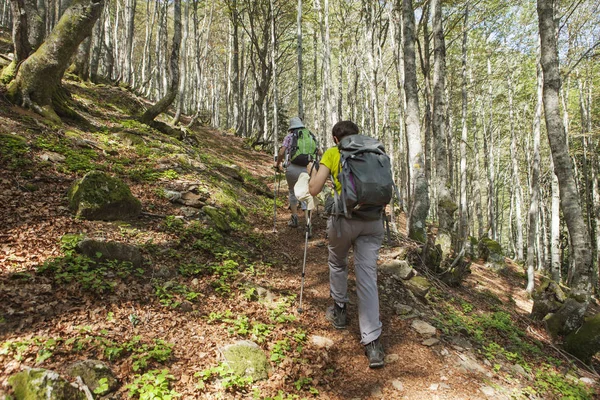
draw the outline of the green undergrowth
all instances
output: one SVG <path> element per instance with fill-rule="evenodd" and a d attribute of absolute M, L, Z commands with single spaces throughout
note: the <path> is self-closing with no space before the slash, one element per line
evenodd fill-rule
<path fill-rule="evenodd" d="M 29 169 L 32 165 L 32 161 L 30 157 L 30 148 L 25 138 L 21 136 L 7 133 L 0 133 L 0 165 L 11 170 L 22 172 Z"/>
<path fill-rule="evenodd" d="M 129 391 L 128 393 L 131 398 L 138 398 L 141 400 L 150 400 L 154 399 L 169 400 L 175 399 L 182 396 L 170 387 L 175 378 L 166 368 L 162 370 L 152 370 L 142 374 L 134 375 L 133 382 L 125 386 Z"/>
<path fill-rule="evenodd" d="M 35 364 L 38 365 L 55 356 L 62 356 L 72 354 L 88 354 L 92 352 L 101 355 L 100 357 L 112 362 L 119 360 L 129 359 L 132 371 L 136 372 L 145 370 L 152 366 L 163 365 L 171 359 L 174 344 L 168 343 L 161 339 L 144 339 L 140 336 L 134 336 L 126 341 L 120 341 L 111 338 L 107 329 L 95 333 L 90 326 L 83 326 L 78 328 L 79 334 L 70 338 L 37 336 L 29 339 L 13 339 L 0 343 L 0 355 L 19 361 L 35 357 Z"/>
<path fill-rule="evenodd" d="M 195 376 L 198 380 L 197 389 L 203 391 L 207 389 L 209 385 L 218 383 L 221 389 L 230 394 L 239 393 L 248 393 L 253 380 L 251 376 L 240 376 L 225 363 L 221 362 L 216 365 L 197 372 Z M 288 338 L 278 340 L 271 344 L 269 360 L 272 366 L 276 368 L 285 360 L 289 360 L 288 369 L 290 364 L 303 364 L 307 361 L 301 357 L 307 338 L 306 332 L 300 329 L 288 333 Z M 230 334 L 235 327 L 235 333 L 243 337 L 247 336 L 248 330 L 248 324 L 247 317 L 238 315 L 235 319 L 229 310 L 222 314 L 211 313 L 208 318 L 209 323 L 226 323 Z M 294 383 L 295 389 L 300 392 L 306 391 L 312 395 L 318 395 L 318 390 L 311 385 L 313 380 L 309 377 L 301 376 Z M 281 392 L 272 399 L 296 399 L 300 397 L 295 394 L 285 394 Z M 260 396 L 259 389 L 254 389 L 253 398 L 260 399 L 272 398 Z M 258 339 L 259 343 L 265 342 Z"/>
<path fill-rule="evenodd" d="M 478 353 L 490 362 L 495 372 L 504 375 L 509 381 L 516 377 L 510 365 L 518 365 L 522 367 L 525 373 L 533 377 L 533 385 L 526 388 L 525 392 L 531 395 L 549 396 L 553 398 L 593 399 L 593 391 L 584 384 L 576 379 L 569 379 L 563 374 L 558 373 L 555 369 L 561 366 L 561 362 L 543 352 L 543 344 L 537 340 L 532 338 L 520 327 L 513 320 L 510 313 L 501 306 L 502 302 L 490 292 L 477 293 L 479 297 L 486 299 L 487 308 L 476 307 L 467 301 L 435 290 L 430 294 L 431 298 L 438 306 L 440 314 L 435 320 L 437 328 L 447 335 L 463 336 L 473 342 Z"/>
<path fill-rule="evenodd" d="M 119 283 L 143 276 L 145 270 L 133 266 L 132 262 L 123 262 L 115 260 L 101 260 L 102 254 L 98 253 L 96 259 L 76 253 L 75 248 L 78 242 L 82 239 L 82 235 L 66 235 L 61 238 L 61 248 L 64 254 L 60 257 L 52 258 L 37 267 L 37 274 L 50 277 L 58 285 L 64 285 L 73 291 L 79 289 L 91 293 L 100 294 L 113 291 Z"/>

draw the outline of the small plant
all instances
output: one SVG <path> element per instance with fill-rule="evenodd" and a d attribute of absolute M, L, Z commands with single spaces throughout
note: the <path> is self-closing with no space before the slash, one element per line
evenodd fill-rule
<path fill-rule="evenodd" d="M 207 318 L 207 322 L 210 323 L 220 322 L 224 320 L 225 319 L 229 319 L 233 317 L 233 313 L 229 310 L 227 310 L 223 313 L 217 312 L 211 312 Z"/>
<path fill-rule="evenodd" d="M 109 390 L 109 386 L 108 379 L 106 378 L 100 378 L 98 381 L 98 385 L 94 390 L 93 392 L 96 394 L 100 395 L 105 393 Z"/>
<path fill-rule="evenodd" d="M 200 389 L 204 389 L 208 383 L 215 379 L 218 379 L 222 387 L 227 391 L 245 391 L 247 388 L 253 381 L 252 376 L 244 377 L 236 375 L 230 367 L 223 363 L 219 363 L 216 367 L 212 367 L 196 373 L 194 376 L 200 378 L 197 388 Z"/>
<path fill-rule="evenodd" d="M 182 229 L 184 225 L 184 221 L 182 219 L 172 215 L 167 215 L 163 224 L 164 228 L 167 232 L 176 233 L 182 230 Z"/>
<path fill-rule="evenodd" d="M 291 350 L 291 346 L 288 339 L 282 339 L 284 340 L 277 341 L 274 345 L 271 351 L 271 355 L 270 360 L 276 364 L 280 363 L 286 358 L 285 354 Z"/>
<path fill-rule="evenodd" d="M 169 169 L 162 172 L 161 177 L 163 179 L 170 180 L 174 180 L 179 178 L 179 174 L 177 171 L 170 169 Z"/>
<path fill-rule="evenodd" d="M 58 344 L 61 339 L 55 339 L 51 338 L 41 343 L 41 344 L 37 354 L 36 360 L 36 364 L 40 364 L 51 357 L 56 349 Z"/>
<path fill-rule="evenodd" d="M 155 399 L 170 400 L 180 397 L 180 394 L 170 388 L 170 382 L 175 380 L 174 376 L 170 374 L 168 370 L 165 369 L 161 370 L 152 370 L 140 375 L 135 375 L 134 381 L 125 387 L 129 389 L 129 396 L 138 398 L 141 400 L 151 400 Z"/>
<path fill-rule="evenodd" d="M 290 296 L 292 297 L 285 298 L 280 301 L 275 308 L 269 311 L 269 316 L 272 321 L 276 323 L 284 323 L 296 321 L 296 317 L 294 315 L 287 313 L 288 308 L 289 308 L 292 301 L 295 296 Z"/>

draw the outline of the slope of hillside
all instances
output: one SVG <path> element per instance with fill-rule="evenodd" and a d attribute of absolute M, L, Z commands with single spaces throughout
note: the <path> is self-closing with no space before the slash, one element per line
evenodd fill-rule
<path fill-rule="evenodd" d="M 54 126 L 29 111 L 11 105 L 0 97 L 0 392 L 10 393 L 7 377 L 26 367 L 48 368 L 66 376 L 67 366 L 77 360 L 93 359 L 105 361 L 119 380 L 118 390 L 107 398 L 180 395 L 184 398 L 320 398 L 324 399 L 421 398 L 592 398 L 599 376 L 557 352 L 542 330 L 526 318 L 532 304 L 523 296 L 524 277 L 513 264 L 501 275 L 474 263 L 473 272 L 462 289 L 451 289 L 432 279 L 433 288 L 421 294 L 384 271 L 379 276 L 387 365 L 382 370 L 369 370 L 359 342 L 355 296 L 351 297 L 349 330 L 332 330 L 323 316 L 329 300 L 325 219 L 314 217 L 314 236 L 308 241 L 303 313 L 297 312 L 304 250 L 304 231 L 287 227 L 288 214 L 284 178 L 277 186 L 269 155 L 246 147 L 243 139 L 203 127 L 190 128 L 179 139 L 167 136 L 133 120 L 145 102 L 122 88 L 69 81 L 67 86 L 87 122 Z M 135 220 L 118 222 L 88 221 L 73 217 L 65 195 L 73 181 L 91 170 L 101 170 L 124 180 L 142 203 L 142 215 Z M 133 269 L 113 264 L 92 265 L 73 254 L 73 245 L 83 236 L 123 242 L 140 248 L 145 261 L 141 269 Z M 269 363 L 268 379 L 253 381 L 231 372 L 222 362 L 223 346 L 239 340 L 253 340 L 266 355 Z M 415 245 L 403 239 L 401 218 L 399 237 L 382 249 L 381 263 L 408 255 L 418 259 Z M 273 228 L 273 189 L 278 190 L 276 232 Z M 419 321 L 429 324 L 430 332 L 419 332 Z M 350 289 L 356 288 L 351 275 Z"/>

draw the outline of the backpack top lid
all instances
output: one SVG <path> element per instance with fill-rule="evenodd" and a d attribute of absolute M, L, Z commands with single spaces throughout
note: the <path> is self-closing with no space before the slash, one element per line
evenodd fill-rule
<path fill-rule="evenodd" d="M 305 127 L 299 117 L 292 117 L 290 120 L 290 124 L 288 130 L 292 130 Z"/>
<path fill-rule="evenodd" d="M 367 151 L 379 153 L 385 153 L 385 149 L 382 143 L 378 140 L 374 138 L 367 136 L 359 134 L 356 134 L 343 137 L 338 144 L 338 149 L 342 152 L 346 152 L 351 153 Z"/>

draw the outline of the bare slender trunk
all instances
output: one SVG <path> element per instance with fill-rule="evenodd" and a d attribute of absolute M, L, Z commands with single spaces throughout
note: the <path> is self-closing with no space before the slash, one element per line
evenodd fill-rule
<path fill-rule="evenodd" d="M 593 270 L 591 247 L 588 231 L 584 220 L 573 172 L 573 168 L 567 148 L 567 139 L 565 133 L 565 128 L 561 120 L 559 105 L 559 96 L 561 84 L 559 69 L 555 23 L 552 0 L 537 0 L 537 6 L 541 44 L 541 62 L 544 80 L 543 89 L 543 98 L 546 126 L 551 150 L 554 162 L 554 167 L 559 183 L 561 206 L 571 239 L 573 250 L 573 265 L 570 271 L 568 282 L 576 295 L 588 300 L 591 293 Z"/>
<path fill-rule="evenodd" d="M 460 146 L 460 188 L 459 235 L 458 239 L 460 242 L 457 248 L 463 248 L 467 242 L 469 233 L 468 228 L 468 214 L 467 191 L 467 160 L 466 147 L 468 138 L 467 117 L 467 74 L 466 70 L 467 58 L 467 30 L 468 14 L 469 8 L 467 3 L 464 14 L 462 48 L 462 119 L 462 130 Z"/>
<path fill-rule="evenodd" d="M 515 251 L 515 257 L 517 261 L 523 261 L 524 257 L 523 249 L 524 245 L 523 233 L 522 212 L 523 197 L 521 189 L 521 185 L 518 166 L 518 160 L 516 140 L 516 135 L 514 125 L 514 120 L 513 91 L 512 76 L 509 76 L 508 83 L 509 118 L 510 122 L 511 140 L 510 149 L 512 165 L 514 195 L 515 205 Z"/>
<path fill-rule="evenodd" d="M 303 90 L 303 72 L 302 49 L 302 0 L 298 0 L 297 13 L 297 65 L 298 87 L 298 117 L 302 120 L 304 120 Z"/>
<path fill-rule="evenodd" d="M 535 281 L 535 251 L 534 247 L 536 243 L 538 232 L 539 198 L 540 152 L 540 131 L 542 108 L 542 89 L 543 81 L 539 65 L 537 71 L 537 99 L 533 127 L 533 160 L 531 182 L 531 196 L 529 212 L 529 226 L 527 256 L 527 270 L 528 282 L 526 290 L 529 295 L 533 293 Z"/>
<path fill-rule="evenodd" d="M 406 131 L 411 182 L 413 189 L 413 201 L 408 220 L 408 233 L 409 237 L 420 242 L 425 243 L 427 239 L 426 220 L 429 208 L 428 183 L 426 179 L 424 168 L 424 157 L 422 148 L 420 126 L 415 54 L 415 31 L 414 12 L 412 0 L 403 0 L 403 38 L 405 81 L 404 86 L 406 98 Z"/>
<path fill-rule="evenodd" d="M 445 101 L 446 49 L 442 21 L 442 7 L 441 0 L 432 0 L 433 18 L 434 58 L 433 87 L 433 112 L 432 121 L 435 161 L 435 186 L 438 198 L 437 209 L 439 224 L 439 235 L 444 232 L 448 234 L 452 232 L 454 224 L 454 214 L 457 208 L 456 204 L 453 199 L 447 164 L 446 138 Z"/>
<path fill-rule="evenodd" d="M 172 45 L 172 49 L 169 66 L 170 80 L 170 84 L 166 95 L 162 98 L 153 106 L 148 109 L 141 117 L 141 121 L 147 124 L 151 123 L 158 115 L 167 110 L 175 98 L 176 97 L 179 80 L 179 56 L 181 41 L 182 40 L 181 35 L 182 28 L 181 19 L 181 0 L 174 0 L 174 29 Z"/>

